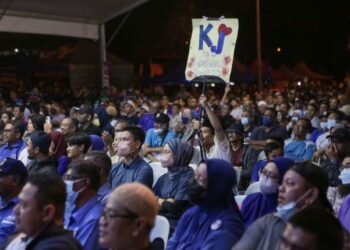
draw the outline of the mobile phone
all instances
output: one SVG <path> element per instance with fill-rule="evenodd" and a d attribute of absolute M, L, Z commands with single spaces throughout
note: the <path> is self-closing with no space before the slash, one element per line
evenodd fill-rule
<path fill-rule="evenodd" d="M 46 116 L 46 123 L 50 123 L 51 119 L 51 117 L 50 116 Z"/>

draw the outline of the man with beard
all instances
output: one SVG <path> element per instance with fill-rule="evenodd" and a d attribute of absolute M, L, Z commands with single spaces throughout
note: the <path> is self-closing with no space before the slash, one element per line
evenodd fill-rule
<path fill-rule="evenodd" d="M 228 162 L 218 159 L 209 159 L 200 163 L 195 173 L 195 177 L 189 184 L 189 199 L 196 205 L 186 211 L 180 219 L 175 232 L 168 242 L 167 250 L 178 249 L 230 249 L 240 238 L 244 231 L 244 226 L 237 206 L 233 198 L 232 190 L 236 183 L 236 177 L 234 169 Z"/>

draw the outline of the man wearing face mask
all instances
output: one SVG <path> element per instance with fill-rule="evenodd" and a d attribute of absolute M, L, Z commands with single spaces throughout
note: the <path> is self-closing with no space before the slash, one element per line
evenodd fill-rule
<path fill-rule="evenodd" d="M 177 137 L 174 131 L 169 130 L 169 124 L 170 118 L 166 114 L 162 113 L 158 113 L 154 120 L 154 128 L 147 131 L 145 140 L 143 148 L 143 152 L 145 156 L 149 161 L 154 162 L 159 162 L 159 156 L 163 149 L 163 146 L 170 140 Z"/>
<path fill-rule="evenodd" d="M 113 164 L 112 169 L 110 173 L 107 181 L 111 184 L 112 190 L 118 186 L 124 183 L 137 182 L 141 183 L 151 188 L 153 183 L 153 173 L 152 169 L 139 155 L 143 142 L 145 138 L 145 133 L 141 128 L 137 127 L 133 127 L 129 126 L 124 128 L 122 132 L 118 133 L 118 139 L 119 139 L 117 147 L 117 155 L 121 157 L 121 161 L 116 164 Z"/>
<path fill-rule="evenodd" d="M 81 132 L 83 132 L 89 135 L 96 135 L 101 136 L 102 131 L 101 130 L 100 128 L 93 124 L 94 112 L 93 108 L 90 106 L 84 106 L 78 110 L 78 112 L 77 119 L 79 123 L 79 127 L 78 131 Z"/>
<path fill-rule="evenodd" d="M 67 195 L 66 208 L 68 202 L 73 206 L 70 212 L 65 216 L 64 227 L 69 230 L 73 231 L 74 237 L 78 240 L 85 250 L 92 250 L 99 249 L 98 244 L 98 221 L 102 211 L 102 207 L 98 201 L 97 192 L 100 185 L 98 167 L 94 162 L 86 160 L 82 160 L 72 164 L 65 177 L 65 181 L 67 190 Z"/>
<path fill-rule="evenodd" d="M 248 185 L 252 174 L 253 168 L 257 160 L 260 153 L 263 149 L 267 142 L 268 137 L 273 136 L 280 137 L 284 140 L 288 138 L 288 134 L 285 128 L 279 125 L 277 119 L 277 114 L 278 114 L 276 110 L 272 108 L 267 108 L 264 114 L 263 119 L 263 125 L 253 130 L 249 142 L 249 146 L 245 152 L 243 156 L 243 170 L 242 168 L 240 187 L 241 189 L 245 189 Z"/>
<path fill-rule="evenodd" d="M 278 250 L 281 243 L 281 236 L 289 218 L 298 211 L 308 208 L 317 208 L 332 213 L 332 208 L 327 198 L 328 179 L 326 174 L 316 165 L 310 162 L 303 162 L 297 164 L 290 168 L 284 176 L 282 183 L 279 187 L 278 202 L 277 212 L 275 213 L 266 215 L 254 222 L 246 231 L 241 239 L 233 248 L 233 250 Z"/>
<path fill-rule="evenodd" d="M 241 117 L 241 124 L 243 125 L 244 129 L 244 135 L 245 133 L 244 140 L 244 145 L 248 145 L 250 137 L 255 127 L 253 125 L 253 115 L 250 109 L 243 109 L 243 111 Z"/>
<path fill-rule="evenodd" d="M 195 174 L 195 178 L 189 182 L 188 191 L 189 198 L 195 205 L 184 213 L 180 219 L 174 234 L 168 242 L 167 246 L 167 250 L 178 249 L 230 249 L 236 243 L 243 233 L 244 227 L 238 208 L 233 198 L 232 188 L 236 185 L 236 176 L 232 165 L 225 161 L 220 159 L 209 159 L 200 163 Z"/>
<path fill-rule="evenodd" d="M 339 179 L 341 162 L 342 162 L 346 155 L 350 154 L 350 131 L 345 128 L 340 128 L 335 130 L 333 134 L 328 136 L 331 142 L 326 152 L 327 158 L 321 162 L 321 167 L 327 174 L 329 178 L 330 184 L 331 187 L 335 187 L 341 184 L 341 180 Z"/>

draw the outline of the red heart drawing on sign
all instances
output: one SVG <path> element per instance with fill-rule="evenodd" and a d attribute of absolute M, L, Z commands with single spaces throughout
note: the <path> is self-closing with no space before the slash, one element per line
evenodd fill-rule
<path fill-rule="evenodd" d="M 226 56 L 224 59 L 225 63 L 225 65 L 229 64 L 231 61 L 231 60 L 230 56 Z"/>
<path fill-rule="evenodd" d="M 218 29 L 219 35 L 222 31 L 225 35 L 228 35 L 232 33 L 232 28 L 228 27 L 224 24 L 221 24 Z"/>

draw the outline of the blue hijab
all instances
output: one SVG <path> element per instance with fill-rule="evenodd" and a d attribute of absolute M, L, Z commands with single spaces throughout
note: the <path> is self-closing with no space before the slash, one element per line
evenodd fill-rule
<path fill-rule="evenodd" d="M 108 115 L 104 107 L 99 107 L 95 109 L 95 113 L 96 113 L 100 122 L 100 127 L 102 130 L 103 131 L 107 131 L 111 135 L 114 137 L 114 129 L 110 123 L 111 117 L 112 116 Z"/>
<path fill-rule="evenodd" d="M 274 212 L 278 204 L 278 192 L 271 194 L 265 194 L 260 192 L 258 193 L 254 193 L 247 196 L 244 200 L 242 204 L 241 211 L 246 228 L 256 220 L 264 215 Z M 294 161 L 284 157 L 277 157 L 268 162 L 273 162 L 276 164 L 279 174 L 279 184 L 281 183 L 285 174 L 292 165 L 294 165 Z"/>
<path fill-rule="evenodd" d="M 196 250 L 208 248 L 223 249 L 230 249 L 240 238 L 244 231 L 244 226 L 232 193 L 232 189 L 236 182 L 236 175 L 232 165 L 223 160 L 215 159 L 208 159 L 203 162 L 207 164 L 208 184 L 206 195 L 200 204 L 194 206 L 186 211 L 181 218 L 179 222 L 176 230 L 173 236 L 168 243 L 167 249 L 187 249 Z"/>

